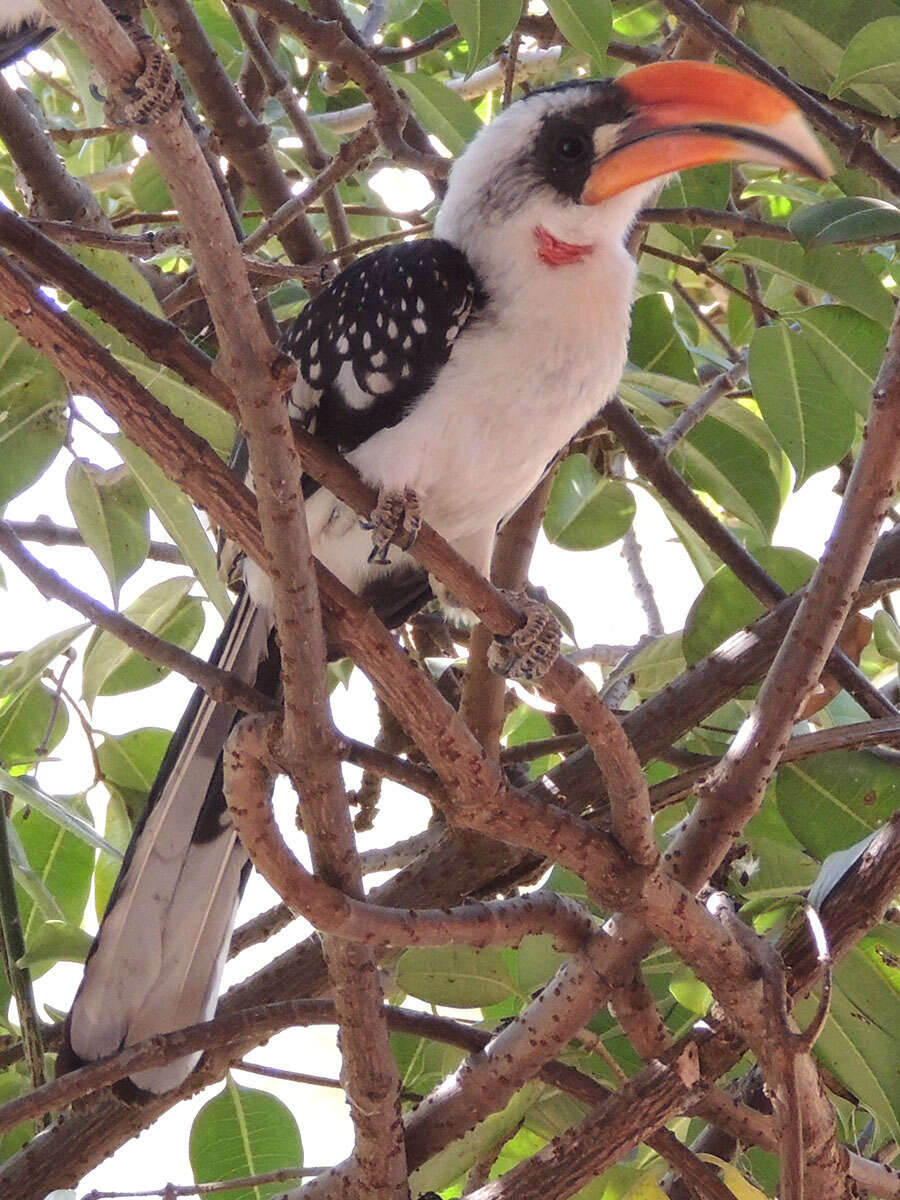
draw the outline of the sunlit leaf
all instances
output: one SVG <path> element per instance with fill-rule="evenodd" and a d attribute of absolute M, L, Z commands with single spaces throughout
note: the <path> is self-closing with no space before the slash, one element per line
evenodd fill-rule
<path fill-rule="evenodd" d="M 772 271 L 796 284 L 806 285 L 827 293 L 886 327 L 890 325 L 893 314 L 893 305 L 890 295 L 855 253 L 848 250 L 839 250 L 829 246 L 807 251 L 799 245 L 769 241 L 761 238 L 744 238 L 735 249 L 727 252 L 727 258 Z"/>
<path fill-rule="evenodd" d="M 64 383 L 49 361 L 21 339 L 11 325 L 0 319 L 0 463 L 0 509 L 14 496 L 29 486 L 46 468 L 63 444 L 66 428 Z"/>
<path fill-rule="evenodd" d="M 522 12 L 521 0 L 448 0 L 450 15 L 468 44 L 469 52 L 467 67 L 467 74 L 471 73 L 480 62 L 505 41 L 515 26 Z"/>
<path fill-rule="evenodd" d="M 43 672 L 63 651 L 67 649 L 75 638 L 87 628 L 87 624 L 81 624 L 51 635 L 32 648 L 19 653 L 6 665 L 0 668 L 0 697 L 14 695 L 40 678 Z"/>
<path fill-rule="evenodd" d="M 295 1118 L 285 1104 L 270 1093 L 240 1086 L 228 1075 L 224 1088 L 201 1108 L 194 1120 L 190 1133 L 189 1152 L 195 1183 L 233 1180 L 303 1165 L 303 1152 L 299 1130 Z M 227 1193 L 237 1200 L 261 1200 L 285 1190 L 286 1184 L 274 1183 L 240 1189 Z"/>
<path fill-rule="evenodd" d="M 105 470 L 76 458 L 70 465 L 66 478 L 66 492 L 70 507 L 82 537 L 97 557 L 109 580 L 116 607 L 121 584 L 135 572 L 145 559 L 149 546 L 149 524 L 147 504 L 136 482 L 126 467 Z"/>
<path fill-rule="evenodd" d="M 61 741 L 68 727 L 68 713 L 66 705 L 57 695 L 42 683 L 36 682 L 0 709 L 0 761 L 10 768 L 25 765 L 32 766 L 38 759 L 37 750 L 41 746 L 43 755 L 49 755 Z"/>
<path fill-rule="evenodd" d="M 612 29 L 612 11 L 610 0 L 547 0 L 547 8 L 563 36 L 573 47 L 594 58 L 600 59 L 605 55 Z"/>
<path fill-rule="evenodd" d="M 894 88 L 900 87 L 900 16 L 892 16 L 873 21 L 858 32 L 846 48 L 835 80 L 831 89 L 831 95 L 839 95 L 849 87 L 857 88 L 860 84 L 879 84 Z"/>
<path fill-rule="evenodd" d="M 93 846 L 40 811 L 29 807 L 15 812 L 13 824 L 32 870 L 55 900 L 67 926 L 77 926 L 81 922 L 90 889 L 94 858 Z M 19 898 L 20 912 L 27 949 L 31 949 L 45 922 L 42 913 L 29 896 L 23 893 Z M 71 797 L 66 800 L 67 805 L 86 820 L 90 815 L 83 797 Z"/>
<path fill-rule="evenodd" d="M 61 961 L 84 962 L 93 941 L 92 936 L 78 926 L 58 921 L 47 921 L 41 923 L 31 938 L 26 937 L 26 952 L 17 962 L 17 966 L 29 968 L 33 975 L 41 973 Z M 89 883 L 90 871 L 86 875 Z"/>
<path fill-rule="evenodd" d="M 109 437 L 110 441 L 127 464 L 142 490 L 148 503 L 160 520 L 169 535 L 179 548 L 186 562 L 195 572 L 200 583 L 223 618 L 227 618 L 232 602 L 224 585 L 219 577 L 215 554 L 190 499 L 170 480 L 147 454 L 120 434 Z"/>
<path fill-rule="evenodd" d="M 33 781 L 21 776 L 12 776 L 0 766 L 0 786 L 26 805 L 32 807 L 45 814 L 53 821 L 90 845 L 112 851 L 112 847 L 107 845 L 91 824 L 63 799 L 49 795 L 37 786 Z"/>
<path fill-rule="evenodd" d="M 204 618 L 201 600 L 190 598 L 187 594 L 194 583 L 193 579 L 181 577 L 165 581 L 150 588 L 125 610 L 124 615 L 151 633 L 186 650 L 192 649 L 203 630 Z M 98 695 L 113 695 L 150 686 L 166 675 L 169 669 L 150 661 L 110 633 L 103 631 L 94 636 L 85 654 L 84 663 L 83 696 L 90 707 Z"/>
<path fill-rule="evenodd" d="M 402 88 L 409 96 L 413 110 L 429 131 L 433 132 L 453 155 L 458 155 L 482 126 L 473 108 L 442 82 L 425 72 L 418 71 L 411 73 L 397 73 L 397 86 Z"/>

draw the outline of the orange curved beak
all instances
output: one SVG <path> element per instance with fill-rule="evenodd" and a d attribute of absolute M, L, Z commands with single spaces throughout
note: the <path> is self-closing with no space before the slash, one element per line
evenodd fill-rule
<path fill-rule="evenodd" d="M 684 61 L 658 63 L 639 68 L 616 81 L 634 112 L 619 143 L 597 162 L 580 197 L 583 204 L 596 204 L 631 187 L 686 168 L 724 161 L 747 161 L 778 166 L 825 180 L 832 174 L 831 164 L 797 107 L 773 87 L 734 70 L 704 63 Z"/>

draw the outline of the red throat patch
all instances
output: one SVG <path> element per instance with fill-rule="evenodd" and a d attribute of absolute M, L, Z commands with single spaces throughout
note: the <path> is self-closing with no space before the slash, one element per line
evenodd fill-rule
<path fill-rule="evenodd" d="M 534 228 L 533 232 L 537 248 L 537 254 L 541 261 L 552 267 L 571 265 L 582 261 L 593 253 L 594 247 L 590 244 L 579 244 L 569 243 L 557 238 L 544 227 L 539 225 Z"/>

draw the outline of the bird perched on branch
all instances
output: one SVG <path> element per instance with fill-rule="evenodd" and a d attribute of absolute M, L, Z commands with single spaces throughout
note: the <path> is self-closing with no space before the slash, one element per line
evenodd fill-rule
<path fill-rule="evenodd" d="M 497 528 L 531 491 L 550 460 L 612 396 L 625 361 L 636 265 L 626 248 L 626 234 L 659 179 L 682 168 L 725 160 L 753 160 L 825 178 L 831 164 L 794 106 L 774 89 L 733 71 L 693 62 L 654 64 L 607 81 L 578 80 L 531 93 L 482 130 L 453 167 L 432 238 L 380 248 L 347 268 L 302 309 L 283 342 L 300 369 L 290 404 L 292 416 L 345 454 L 380 495 L 369 531 L 326 490 L 310 486 L 306 508 L 314 552 L 347 586 L 372 601 L 386 620 L 395 624 L 422 600 L 427 581 L 412 555 L 393 540 L 413 540 L 418 520 L 426 519 L 476 567 L 487 573 Z M 231 825 L 222 796 L 222 747 L 238 714 L 198 693 L 175 733 L 95 942 L 68 1022 L 69 1060 L 91 1060 L 152 1035 L 211 1017 L 248 860 Z M 258 566 L 246 564 L 246 584 L 215 650 L 216 663 L 275 695 L 278 670 L 267 580 Z M 197 1061 L 194 1055 L 132 1077 L 139 1087 L 160 1093 L 181 1083 Z"/>

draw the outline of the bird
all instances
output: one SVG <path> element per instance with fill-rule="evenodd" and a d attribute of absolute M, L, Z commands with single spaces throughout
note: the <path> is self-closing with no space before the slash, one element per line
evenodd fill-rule
<path fill-rule="evenodd" d="M 380 497 L 369 529 L 326 489 L 308 483 L 305 502 L 313 552 L 345 585 L 370 602 L 389 625 L 400 623 L 428 596 L 429 581 L 410 551 L 418 521 L 425 520 L 486 575 L 497 530 L 533 489 L 551 461 L 613 395 L 625 363 L 637 266 L 625 243 L 639 212 L 662 179 L 684 168 L 721 161 L 754 161 L 825 179 L 831 162 L 794 104 L 768 85 L 719 65 L 672 60 L 638 67 L 613 80 L 571 79 L 519 98 L 481 130 L 453 164 L 431 237 L 383 246 L 350 264 L 309 300 L 285 333 L 283 347 L 297 363 L 297 381 L 287 400 L 291 417 L 345 455 Z M 144 1038 L 212 1018 L 248 860 L 230 821 L 222 791 L 222 748 L 240 713 L 197 692 L 173 736 L 91 950 L 66 1024 L 63 1068 L 102 1057 Z M 277 697 L 278 659 L 269 581 L 257 563 L 237 560 L 242 589 L 211 657 L 216 664 Z M 162 1093 L 182 1084 L 200 1057 L 194 1054 L 131 1076 L 139 1091 Z M 235 455 L 233 469 L 246 473 L 246 449 Z"/>
<path fill-rule="evenodd" d="M 20 58 L 43 43 L 55 30 L 47 23 L 46 15 L 41 5 L 34 0 L 0 0 L 0 69 L 11 65 Z"/>

